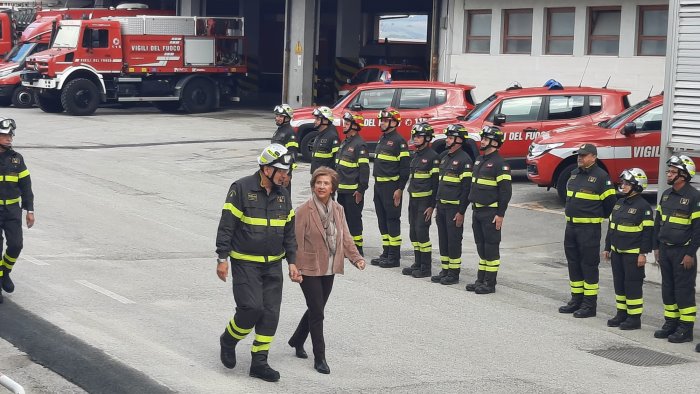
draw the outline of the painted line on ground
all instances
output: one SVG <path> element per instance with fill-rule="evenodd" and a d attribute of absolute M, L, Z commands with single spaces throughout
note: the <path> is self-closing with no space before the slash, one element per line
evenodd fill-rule
<path fill-rule="evenodd" d="M 74 281 L 84 286 L 96 291 L 113 299 L 124 304 L 135 304 L 135 302 L 127 298 L 117 294 L 85 280 L 76 280 Z"/>
<path fill-rule="evenodd" d="M 22 256 L 25 260 L 29 261 L 29 262 L 38 266 L 46 266 L 50 265 L 50 264 L 35 258 L 28 256 L 24 255 L 26 256 Z"/>

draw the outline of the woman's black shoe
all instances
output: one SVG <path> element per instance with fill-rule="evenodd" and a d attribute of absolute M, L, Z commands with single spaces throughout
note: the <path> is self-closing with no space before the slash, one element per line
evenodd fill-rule
<path fill-rule="evenodd" d="M 303 347 L 303 345 L 299 346 L 296 346 L 291 343 L 293 342 L 288 342 L 289 346 L 295 348 L 296 357 L 303 359 L 307 359 L 309 357 L 308 356 Z"/>
<path fill-rule="evenodd" d="M 315 359 L 314 366 L 315 369 L 319 372 L 325 374 L 330 374 L 330 369 L 325 359 Z"/>

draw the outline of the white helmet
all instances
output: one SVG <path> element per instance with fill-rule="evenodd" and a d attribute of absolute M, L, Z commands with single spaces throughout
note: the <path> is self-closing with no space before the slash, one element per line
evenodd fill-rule
<path fill-rule="evenodd" d="M 287 117 L 292 120 L 294 111 L 290 105 L 286 104 L 276 105 L 273 111 L 275 115 L 278 115 Z"/>
<path fill-rule="evenodd" d="M 16 125 L 15 121 L 13 119 L 2 117 L 0 117 L 0 134 L 8 134 L 12 136 L 14 136 L 15 135 Z"/>
<path fill-rule="evenodd" d="M 334 117 L 332 112 L 330 108 L 326 106 L 321 106 L 313 110 L 313 116 L 327 119 L 328 121 L 332 123 L 334 121 Z"/>
<path fill-rule="evenodd" d="M 285 170 L 289 170 L 292 160 L 292 156 L 288 152 L 287 148 L 280 144 L 274 143 L 265 148 L 257 159 L 259 166 L 270 166 Z"/>
<path fill-rule="evenodd" d="M 666 162 L 667 166 L 671 167 L 675 167 L 684 172 L 688 175 L 687 180 L 695 176 L 696 170 L 695 164 L 692 159 L 685 155 L 673 155 Z"/>
<path fill-rule="evenodd" d="M 632 168 L 630 169 L 623 170 L 619 177 L 621 181 L 628 182 L 637 192 L 641 192 L 648 187 L 648 179 L 646 173 L 642 169 L 638 168 Z"/>

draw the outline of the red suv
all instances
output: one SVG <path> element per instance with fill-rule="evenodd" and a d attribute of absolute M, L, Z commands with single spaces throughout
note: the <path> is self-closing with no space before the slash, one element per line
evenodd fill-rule
<path fill-rule="evenodd" d="M 543 132 L 566 126 L 589 124 L 609 119 L 629 107 L 627 96 L 631 92 L 604 88 L 580 87 L 563 87 L 557 83 L 554 87 L 535 87 L 529 88 L 513 87 L 506 90 L 496 92 L 478 105 L 458 122 L 466 127 L 475 142 L 473 150 L 480 139 L 479 133 L 484 125 L 494 125 L 494 117 L 498 114 L 505 114 L 505 122 L 499 126 L 505 132 L 505 142 L 500 151 L 502 156 L 516 169 L 524 169 L 526 156 L 531 142 Z M 444 149 L 444 134 L 437 134 L 432 146 L 437 152 Z M 433 124 L 440 131 L 446 124 Z"/>
<path fill-rule="evenodd" d="M 348 79 L 346 84 L 341 86 L 338 92 L 338 96 L 342 97 L 355 87 L 361 84 L 372 82 L 409 81 L 425 81 L 427 77 L 423 69 L 417 66 L 409 65 L 395 64 L 393 65 L 370 65 L 359 70 L 352 78 Z"/>
<path fill-rule="evenodd" d="M 583 143 L 591 143 L 597 146 L 599 166 L 608 172 L 613 182 L 617 183 L 619 174 L 625 169 L 636 167 L 643 169 L 647 174 L 650 186 L 656 184 L 659 178 L 660 139 L 663 111 L 663 94 L 647 98 L 611 119 L 597 124 L 561 128 L 548 133 L 544 133 L 534 140 L 529 150 L 527 161 L 527 176 L 533 182 L 542 187 L 555 187 L 562 202 L 566 197 L 566 185 L 571 173 L 576 167 L 576 157 L 574 153 Z"/>
<path fill-rule="evenodd" d="M 373 150 L 381 136 L 377 116 L 379 111 L 385 107 L 392 106 L 400 112 L 401 120 L 397 131 L 409 141 L 411 128 L 415 123 L 423 121 L 434 122 L 445 122 L 465 113 L 475 107 L 471 92 L 475 86 L 438 82 L 416 81 L 402 81 L 388 84 L 384 83 L 370 83 L 359 86 L 340 99 L 331 109 L 335 118 L 333 123 L 338 129 L 341 140 L 344 139 L 341 124 L 342 115 L 347 111 L 355 112 L 364 116 L 365 120 L 361 135 L 368 144 L 369 150 Z M 295 110 L 291 124 L 297 133 L 300 144 L 300 152 L 303 159 L 309 161 L 311 157 L 310 149 L 314 139 L 318 133 L 313 127 L 314 118 L 312 114 L 314 107 L 305 107 Z"/>

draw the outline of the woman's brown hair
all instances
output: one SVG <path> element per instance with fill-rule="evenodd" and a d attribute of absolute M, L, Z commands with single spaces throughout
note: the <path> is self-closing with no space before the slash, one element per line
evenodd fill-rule
<path fill-rule="evenodd" d="M 325 166 L 321 166 L 314 171 L 311 178 L 310 183 L 312 190 L 318 177 L 323 176 L 328 176 L 331 178 L 332 188 L 332 192 L 335 193 L 337 191 L 339 183 L 338 176 L 337 172 L 330 168 Z"/>

